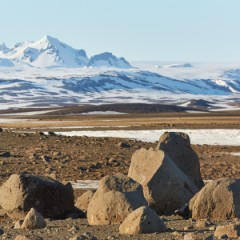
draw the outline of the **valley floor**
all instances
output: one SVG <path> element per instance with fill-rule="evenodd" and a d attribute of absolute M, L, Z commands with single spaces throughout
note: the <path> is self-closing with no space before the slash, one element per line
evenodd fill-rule
<path fill-rule="evenodd" d="M 150 133 L 157 130 L 186 129 L 194 129 L 194 131 L 205 129 L 205 133 L 213 130 L 228 135 L 230 131 L 238 131 L 240 127 L 240 112 L 225 112 L 220 113 L 188 114 L 184 113 L 140 114 L 101 116 L 66 116 L 62 115 L 22 116 L 1 116 L 0 125 L 4 130 L 0 135 L 0 182 L 5 181 L 12 173 L 27 172 L 34 174 L 50 176 L 60 181 L 97 180 L 108 174 L 119 172 L 127 174 L 132 153 L 141 147 L 148 148 L 157 146 L 157 141 L 142 141 L 134 139 L 119 138 L 115 135 L 102 137 L 97 137 L 97 132 L 110 130 L 119 131 L 127 130 L 140 132 L 146 130 Z M 239 136 L 229 137 L 233 140 L 227 144 L 216 144 L 210 142 L 203 144 L 207 135 L 202 134 L 202 141 L 196 142 L 192 145 L 200 159 L 202 178 L 208 180 L 225 177 L 240 178 L 240 149 Z M 83 219 L 77 220 L 69 219 L 64 221 L 49 221 L 47 229 L 33 231 L 29 233 L 41 236 L 45 239 L 68 239 L 73 236 L 88 231 L 100 239 L 126 239 L 126 237 L 118 235 L 118 226 L 88 226 L 87 221 Z M 175 230 L 169 233 L 128 237 L 128 239 L 182 239 L 183 235 L 190 231 L 200 234 L 202 238 L 212 233 L 209 229 L 197 229 L 191 220 L 184 220 L 173 216 L 165 218 L 167 226 Z M 0 226 L 6 234 L 8 239 L 13 239 L 16 235 L 26 233 L 22 230 L 13 230 L 13 221 L 3 215 L 0 219 Z M 87 131 L 91 130 L 93 136 L 65 136 L 66 132 L 75 131 Z M 75 189 L 75 197 L 79 196 L 84 190 Z M 190 225 L 195 227 L 190 230 L 183 230 Z M 79 230 L 69 230 L 74 226 L 79 227 Z M 56 135 L 52 132 L 62 132 L 62 135 Z"/>

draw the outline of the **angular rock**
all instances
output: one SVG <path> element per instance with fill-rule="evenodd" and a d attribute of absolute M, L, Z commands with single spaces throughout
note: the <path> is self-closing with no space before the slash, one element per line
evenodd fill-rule
<path fill-rule="evenodd" d="M 214 231 L 214 236 L 220 238 L 224 236 L 228 236 L 227 237 L 232 239 L 233 238 L 235 239 L 239 237 L 240 235 L 240 225 L 231 224 L 227 224 L 229 225 L 217 226 L 215 232 Z"/>
<path fill-rule="evenodd" d="M 165 132 L 160 138 L 157 148 L 158 149 L 164 151 L 171 158 L 181 171 L 185 173 L 195 184 L 200 190 L 204 185 L 201 175 L 200 168 L 200 164 L 199 159 L 197 155 L 192 148 L 190 143 L 190 139 L 188 135 L 184 133 L 180 132 Z"/>
<path fill-rule="evenodd" d="M 39 229 L 44 228 L 46 227 L 46 223 L 44 217 L 38 212 L 33 208 L 31 208 L 31 209 L 26 216 L 21 226 L 22 229 Z"/>
<path fill-rule="evenodd" d="M 130 235 L 146 233 L 152 233 L 163 232 L 167 229 L 164 223 L 160 217 L 159 217 L 155 211 L 148 207 L 140 207 L 128 215 L 127 217 L 120 226 L 119 229 L 120 234 L 130 234 Z"/>
<path fill-rule="evenodd" d="M 183 173 L 176 165 L 167 154 L 160 150 L 152 149 L 147 150 L 145 149 L 140 149 L 135 152 L 132 156 L 131 164 L 129 169 L 128 176 L 143 186 L 144 195 L 150 207 L 156 211 L 159 215 L 168 214 L 173 214 L 175 210 L 181 207 L 185 204 L 194 196 L 198 189 L 190 178 Z"/>
<path fill-rule="evenodd" d="M 24 173 L 19 174 L 15 174 L 11 175 L 9 179 L 0 187 L 0 204 L 10 217 L 14 219 L 23 219 L 25 215 L 31 208 L 35 208 L 39 212 L 46 218 L 50 218 L 55 219 L 64 218 L 68 214 L 74 209 L 74 199 L 72 186 L 69 184 L 65 185 L 55 180 L 44 177 L 39 177 Z"/>
<path fill-rule="evenodd" d="M 75 206 L 81 210 L 86 213 L 87 211 L 88 206 L 95 192 L 96 191 L 90 190 L 88 190 L 88 191 L 84 193 L 79 197 L 78 198 L 76 203 Z"/>
<path fill-rule="evenodd" d="M 134 210 L 142 206 L 146 206 L 147 203 L 144 197 L 141 185 L 136 182 L 130 178 L 122 174 L 116 174 L 112 176 L 106 176 L 100 180 L 98 189 L 92 198 L 89 204 L 87 211 L 87 218 L 90 225 L 101 225 L 118 224 L 122 223 L 125 218 Z"/>
<path fill-rule="evenodd" d="M 192 213 L 192 219 L 202 219 L 206 218 L 216 220 L 224 220 L 236 218 L 240 218 L 240 179 L 230 179 L 224 178 L 226 179 L 220 179 L 210 182 L 202 188 L 200 192 L 199 192 L 191 199 L 189 204 L 189 208 Z"/>

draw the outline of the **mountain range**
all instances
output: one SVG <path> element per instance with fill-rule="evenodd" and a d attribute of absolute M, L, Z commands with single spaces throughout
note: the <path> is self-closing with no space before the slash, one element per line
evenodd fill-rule
<path fill-rule="evenodd" d="M 108 52 L 98 54 L 89 58 L 86 53 L 84 49 L 76 49 L 62 42 L 57 39 L 50 36 L 44 36 L 43 38 L 35 42 L 29 42 L 31 41 L 16 44 L 13 48 L 8 48 L 5 43 L 0 43 L 0 67 L 12 67 L 16 66 L 25 67 L 50 68 L 63 68 L 100 67 L 107 67 L 122 68 L 126 69 L 132 67 L 128 61 L 123 58 L 119 58 Z"/>
<path fill-rule="evenodd" d="M 84 49 L 76 49 L 50 36 L 46 36 L 38 41 L 19 43 L 12 48 L 8 48 L 4 43 L 0 44 L 0 109 L 19 108 L 27 108 L 78 105 L 79 104 L 132 103 L 172 104 L 182 107 L 187 107 L 201 104 L 200 108 L 211 109 L 215 107 L 240 108 L 240 68 L 237 63 L 228 65 L 192 63 L 172 62 L 162 62 L 134 63 L 134 69 L 128 61 L 123 58 L 119 58 L 108 52 L 98 54 L 89 58 Z M 207 103 L 209 106 L 202 106 Z"/>

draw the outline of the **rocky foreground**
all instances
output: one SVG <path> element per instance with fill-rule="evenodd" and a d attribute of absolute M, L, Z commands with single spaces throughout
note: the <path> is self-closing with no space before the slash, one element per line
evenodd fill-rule
<path fill-rule="evenodd" d="M 239 162 L 239 157 L 230 154 L 239 151 L 240 147 L 214 146 L 191 146 L 189 137 L 183 133 L 165 133 L 157 144 L 152 144 L 129 140 L 108 138 L 69 137 L 57 136 L 52 132 L 47 135 L 42 133 L 16 133 L 2 130 L 0 141 L 1 174 L 0 201 L 0 232 L 2 239 L 102 239 L 237 239 L 240 235 L 240 207 L 239 203 L 240 185 L 238 178 L 240 173 Z M 97 191 L 88 191 L 81 195 L 81 191 L 73 190 L 71 185 L 67 181 L 82 179 L 101 179 Z M 203 179 L 214 180 L 204 185 Z"/>

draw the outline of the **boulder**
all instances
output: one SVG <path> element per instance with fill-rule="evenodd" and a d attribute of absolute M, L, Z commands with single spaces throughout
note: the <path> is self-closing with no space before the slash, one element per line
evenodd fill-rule
<path fill-rule="evenodd" d="M 240 225 L 230 224 L 227 225 L 217 226 L 215 232 L 214 231 L 214 236 L 222 239 L 224 237 L 225 237 L 224 239 L 230 239 L 228 238 L 234 239 L 232 238 L 237 239 L 240 235 Z"/>
<path fill-rule="evenodd" d="M 46 227 L 46 223 L 44 217 L 38 212 L 33 208 L 31 208 L 31 209 L 26 216 L 21 226 L 22 229 L 39 229 L 44 228 Z"/>
<path fill-rule="evenodd" d="M 189 204 L 189 208 L 192 213 L 192 219 L 202 219 L 206 218 L 216 220 L 223 220 L 236 218 L 240 218 L 240 179 L 230 179 L 224 178 L 226 179 L 220 179 L 210 182 L 203 187 L 200 192 L 199 192 L 191 199 Z"/>
<path fill-rule="evenodd" d="M 84 193 L 79 197 L 78 198 L 76 203 L 75 206 L 81 210 L 86 213 L 87 211 L 87 210 L 89 203 L 93 196 L 95 192 L 96 191 L 90 190 L 88 190 L 88 191 Z"/>
<path fill-rule="evenodd" d="M 112 176 L 109 175 L 100 180 L 98 188 L 96 192 L 93 196 L 89 204 L 87 211 L 87 218 L 90 225 L 101 225 L 118 224 L 122 223 L 125 218 L 134 210 L 142 206 L 146 206 L 147 203 L 144 197 L 141 185 L 136 182 L 130 178 L 124 175 L 119 173 Z"/>
<path fill-rule="evenodd" d="M 65 218 L 74 208 L 74 199 L 72 186 L 69 184 L 65 185 L 55 180 L 49 178 L 43 177 L 39 177 L 35 176 L 25 173 L 15 174 L 11 175 L 9 179 L 0 187 L 0 204 L 10 217 L 14 219 L 23 219 L 25 215 L 31 208 L 35 208 L 39 212 L 46 218 L 50 218 L 54 219 Z"/>
<path fill-rule="evenodd" d="M 204 185 L 201 175 L 200 168 L 200 164 L 199 159 L 197 155 L 194 151 L 191 146 L 190 139 L 188 135 L 184 133 L 180 132 L 165 132 L 160 138 L 157 148 L 158 149 L 164 151 L 171 158 L 181 171 L 185 173 L 195 184 L 200 190 Z"/>
<path fill-rule="evenodd" d="M 128 215 L 127 217 L 120 226 L 119 229 L 120 234 L 127 234 L 132 235 L 136 234 L 151 233 L 163 232 L 167 229 L 164 223 L 160 217 L 159 217 L 155 211 L 148 207 L 140 207 Z"/>
<path fill-rule="evenodd" d="M 155 210 L 158 214 L 163 215 L 173 214 L 175 210 L 181 207 L 186 203 L 194 196 L 198 189 L 190 178 L 181 171 L 171 159 L 167 154 L 160 150 L 150 148 L 149 150 L 143 149 L 138 150 L 132 155 L 131 164 L 129 170 L 128 176 L 143 186 L 144 195 L 150 207 Z"/>

